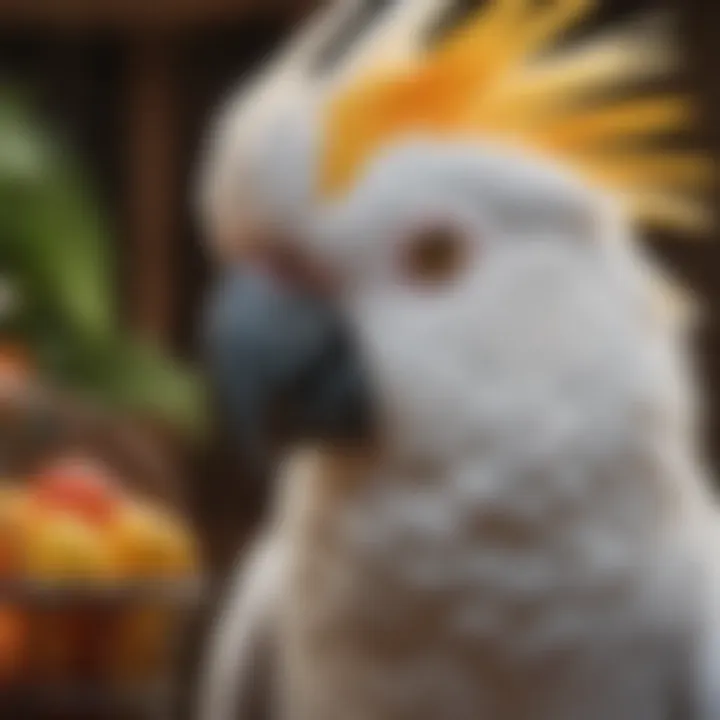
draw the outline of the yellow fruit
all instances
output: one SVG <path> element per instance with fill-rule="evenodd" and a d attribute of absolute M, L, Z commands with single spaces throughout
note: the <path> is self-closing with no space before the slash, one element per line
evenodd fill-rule
<path fill-rule="evenodd" d="M 93 526 L 69 514 L 61 513 L 43 513 L 28 531 L 25 549 L 25 570 L 30 578 L 47 582 L 98 581 L 107 581 L 114 578 L 114 564 L 110 548 L 102 532 Z"/>
<path fill-rule="evenodd" d="M 197 569 L 197 552 L 193 537 L 180 521 L 169 513 L 150 506 L 133 503 L 126 507 L 109 531 L 118 573 L 126 578 L 139 579 L 182 579 L 191 576 Z"/>

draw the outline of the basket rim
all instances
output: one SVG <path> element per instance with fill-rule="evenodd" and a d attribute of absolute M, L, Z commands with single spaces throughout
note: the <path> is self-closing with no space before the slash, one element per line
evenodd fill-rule
<path fill-rule="evenodd" d="M 109 604 L 144 601 L 151 601 L 176 605 L 195 606 L 203 600 L 205 584 L 204 579 L 200 574 L 183 579 L 117 580 L 111 581 L 76 579 L 72 578 L 54 581 L 21 578 L 0 580 L 0 603 L 10 603 L 17 602 L 34 605 L 58 605 L 75 604 L 83 602 Z"/>

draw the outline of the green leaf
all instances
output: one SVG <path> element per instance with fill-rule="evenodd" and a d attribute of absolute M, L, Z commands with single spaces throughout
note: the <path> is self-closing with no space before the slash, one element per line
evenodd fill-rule
<path fill-rule="evenodd" d="M 47 132 L 14 102 L 0 92 L 0 261 L 4 267 L 10 265 L 49 302 L 62 308 L 69 320 L 85 331 L 93 333 L 110 333 L 116 326 L 112 248 L 109 230 L 101 215 L 97 198 L 70 156 L 52 142 Z"/>
<path fill-rule="evenodd" d="M 151 346 L 137 341 L 131 342 L 111 342 L 97 349 L 99 356 L 95 365 L 96 372 L 85 378 L 85 386 L 89 380 L 95 379 L 97 392 L 110 404 L 129 412 L 153 416 L 193 434 L 203 429 L 205 422 L 205 390 L 198 377 L 178 361 L 169 358 Z"/>
<path fill-rule="evenodd" d="M 116 304 L 115 267 L 112 238 L 98 200 L 76 162 L 29 113 L 19 93 L 0 86 L 0 286 L 11 287 L 16 298 L 10 312 L 0 313 L 0 333 L 23 341 L 34 354 L 42 374 L 61 388 L 69 389 L 119 410 L 152 416 L 185 430 L 196 431 L 203 427 L 205 416 L 204 390 L 196 373 L 151 346 L 142 343 L 121 328 Z"/>

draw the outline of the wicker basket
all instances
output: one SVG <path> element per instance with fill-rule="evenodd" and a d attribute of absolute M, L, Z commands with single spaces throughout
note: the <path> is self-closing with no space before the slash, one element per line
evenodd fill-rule
<path fill-rule="evenodd" d="M 25 582 L 0 584 L 0 601 L 4 605 L 22 609 L 30 624 L 30 639 L 27 656 L 22 659 L 22 672 L 16 680 L 0 690 L 0 717 L 21 719 L 55 717 L 107 719 L 112 718 L 167 718 L 174 705 L 177 644 L 184 635 L 186 623 L 198 607 L 201 597 L 201 584 L 198 580 L 174 583 L 131 583 L 99 588 L 84 585 L 55 587 Z M 137 611 L 158 613 L 162 621 L 162 645 L 153 646 L 152 668 L 138 667 L 135 674 L 125 674 L 113 659 L 119 634 Z M 87 647 L 73 657 L 69 667 L 65 656 L 55 667 L 47 665 L 46 648 L 33 633 L 52 633 L 53 622 L 77 633 L 79 627 L 73 619 L 85 624 L 84 632 L 93 634 L 94 641 L 89 653 Z M 76 644 L 83 641 L 82 630 L 73 637 L 63 635 L 66 641 Z"/>
<path fill-rule="evenodd" d="M 179 643 L 185 635 L 185 627 L 202 599 L 200 578 L 190 580 L 101 584 L 43 583 L 23 581 L 0 581 L 0 609 L 22 616 L 28 637 L 18 673 L 0 683 L 0 717 L 11 719 L 52 718 L 105 720 L 127 718 L 169 718 L 175 692 L 174 674 Z M 5 474 L 23 475 L 52 455 L 66 448 L 90 453 L 129 475 L 128 468 L 144 493 L 163 497 L 171 483 L 168 465 L 160 460 L 147 438 L 135 425 L 41 388 L 0 387 L 0 467 Z M 144 621 L 152 631 L 151 642 L 142 633 Z M 148 643 L 149 653 L 144 655 L 143 641 Z"/>

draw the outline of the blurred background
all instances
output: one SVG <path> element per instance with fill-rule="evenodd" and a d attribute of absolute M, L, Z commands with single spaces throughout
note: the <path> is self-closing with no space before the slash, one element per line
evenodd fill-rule
<path fill-rule="evenodd" d="M 210 578 L 220 575 L 263 514 L 266 491 L 261 479 L 244 477 L 227 438 L 209 420 L 199 365 L 198 321 L 211 271 L 192 210 L 191 193 L 202 135 L 218 103 L 318 3 L 307 0 L 0 0 L 0 472 L 9 480 L 28 477 L 51 506 L 93 508 L 130 503 L 112 498 L 115 484 L 130 489 L 133 504 L 150 503 L 156 514 L 146 525 L 180 524 L 183 529 L 154 534 L 137 521 L 128 535 L 136 553 L 125 572 L 146 578 L 164 575 L 175 581 L 193 575 L 200 563 L 186 545 L 191 536 Z M 707 243 L 655 236 L 648 241 L 674 271 L 705 300 L 707 312 L 698 342 L 699 360 L 707 391 L 709 453 L 720 470 L 720 246 L 713 237 Z M 688 57 L 688 85 L 700 97 L 705 113 L 703 141 L 712 153 L 720 153 L 720 4 L 704 0 L 676 0 L 665 4 L 677 14 Z M 54 546 L 59 535 L 70 549 L 56 563 L 77 562 L 77 573 L 99 567 L 82 556 L 80 534 L 60 530 L 46 542 Z M 639 0 L 604 0 L 600 24 L 657 4 Z M 2 638 L 16 627 L 0 618 L 0 685 L 2 681 Z M 38 570 L 53 564 L 40 542 Z"/>
<path fill-rule="evenodd" d="M 7 190 L 0 198 L 1 231 L 18 237 L 0 242 L 0 315 L 3 295 L 25 294 L 6 303 L 43 307 L 14 309 L 0 320 L 6 355 L 15 356 L 19 345 L 54 383 L 84 393 L 117 416 L 133 411 L 131 423 L 114 418 L 102 434 L 94 422 L 85 422 L 78 432 L 117 462 L 143 467 L 130 469 L 145 488 L 183 502 L 207 533 L 208 556 L 222 566 L 259 511 L 263 487 L 235 478 L 231 449 L 221 440 L 204 436 L 201 379 L 192 366 L 197 354 L 198 317 L 209 273 L 191 207 L 193 171 L 205 125 L 226 92 L 250 69 L 260 62 L 314 3 L 291 0 L 273 3 L 242 0 L 87 1 L 51 3 L 0 2 L 0 185 Z M 30 232 L 36 257 L 18 257 L 17 247 Z M 114 337 L 97 343 L 86 338 L 107 332 Z M 29 195 L 18 202 L 17 185 Z M 147 428 L 138 433 L 138 412 Z"/>

